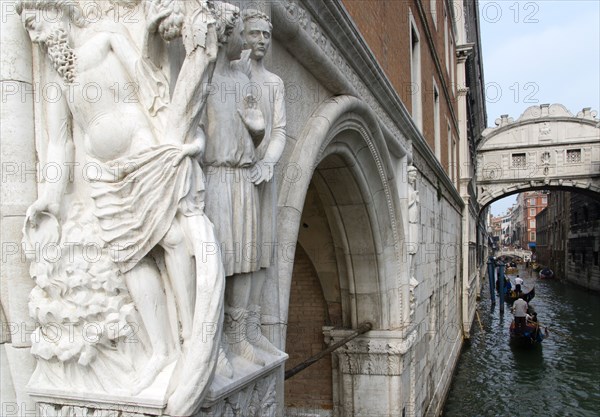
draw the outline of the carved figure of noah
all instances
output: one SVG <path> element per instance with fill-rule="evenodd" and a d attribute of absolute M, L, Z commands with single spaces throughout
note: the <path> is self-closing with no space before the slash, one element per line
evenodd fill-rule
<path fill-rule="evenodd" d="M 94 211 L 100 226 L 102 239 L 114 249 L 110 253 L 124 278 L 152 345 L 152 356 L 132 390 L 134 394 L 148 386 L 165 366 L 176 359 L 180 349 L 177 380 L 171 382 L 167 413 L 174 415 L 189 415 L 197 408 L 214 374 L 218 355 L 223 313 L 224 273 L 219 253 L 205 256 L 206 244 L 216 242 L 213 226 L 203 212 L 204 185 L 200 166 L 194 158 L 202 149 L 202 143 L 185 143 L 187 137 L 165 137 L 160 134 L 164 128 L 149 110 L 142 105 L 144 90 L 136 100 L 124 100 L 116 88 L 132 84 L 144 86 L 154 81 L 140 78 L 141 53 L 122 27 L 103 22 L 87 25 L 77 4 L 68 0 L 24 0 L 17 6 L 33 43 L 38 43 L 49 59 L 42 64 L 45 80 L 63 86 L 63 94 L 58 101 L 45 103 L 43 121 L 48 137 L 47 161 L 61 165 L 73 158 L 73 130 L 76 126 L 83 135 L 83 155 L 103 168 L 102 176 L 93 185 Z M 145 255 L 157 245 L 163 248 L 167 273 L 176 301 L 183 345 L 172 339 L 160 275 L 155 264 Z M 45 184 L 37 201 L 28 209 L 26 222 L 33 228 L 41 213 L 48 212 L 60 217 L 59 208 L 67 186 L 67 177 L 63 176 L 59 182 Z M 228 32 L 237 17 L 237 8 L 231 6 L 215 25 L 206 29 L 207 39 L 216 38 L 215 31 Z M 102 93 L 98 100 L 88 100 L 82 89 L 89 85 L 95 85 Z M 44 18 L 48 9 L 63 17 L 52 22 Z M 216 329 L 210 338 L 205 336 L 205 323 L 213 323 Z M 150 22 L 149 30 L 155 30 L 163 15 Z M 200 84 L 205 67 L 195 69 Z M 170 112 L 181 112 L 185 109 L 169 108 Z"/>

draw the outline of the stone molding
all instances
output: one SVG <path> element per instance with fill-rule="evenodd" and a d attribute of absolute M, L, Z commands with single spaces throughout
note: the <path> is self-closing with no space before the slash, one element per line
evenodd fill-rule
<path fill-rule="evenodd" d="M 405 356 L 410 353 L 417 336 L 415 330 L 407 335 L 403 332 L 397 331 L 382 331 L 374 330 L 347 343 L 334 352 L 338 359 L 339 368 L 342 374 L 359 375 L 373 375 L 400 376 L 404 374 L 406 365 Z M 332 344 L 351 334 L 352 330 L 337 330 L 324 328 L 325 337 L 330 339 L 328 344 Z"/>
<path fill-rule="evenodd" d="M 382 121 L 381 125 L 392 153 L 399 157 L 410 153 L 410 145 L 407 139 L 414 140 L 420 135 L 413 124 L 409 114 L 363 40 L 353 27 L 350 18 L 337 1 L 324 2 L 307 0 L 302 1 L 292 0 L 284 0 L 272 4 L 274 31 L 274 36 L 320 81 L 336 94 L 350 94 L 363 99 L 376 113 Z M 336 24 L 335 30 L 326 30 L 328 24 Z M 348 60 L 349 55 L 361 63 Z M 363 79 L 369 79 L 371 83 L 368 87 Z M 348 54 L 342 51 L 353 51 Z"/>
<path fill-rule="evenodd" d="M 297 241 L 299 222 L 298 218 L 302 210 L 306 193 L 314 170 L 328 151 L 327 146 L 336 138 L 336 134 L 346 130 L 353 130 L 360 133 L 363 143 L 360 148 L 368 147 L 370 156 L 385 194 L 385 220 L 382 216 L 383 210 L 379 214 L 378 224 L 390 224 L 386 229 L 391 231 L 394 245 L 394 261 L 396 265 L 388 274 L 378 276 L 380 280 L 387 276 L 388 283 L 381 284 L 381 288 L 401 288 L 404 281 L 408 282 L 408 278 L 402 275 L 401 254 L 402 237 L 399 207 L 393 203 L 396 198 L 397 188 L 388 183 L 394 176 L 394 169 L 389 152 L 379 126 L 376 116 L 368 105 L 356 97 L 346 95 L 331 98 L 322 103 L 314 112 L 307 122 L 295 145 L 287 162 L 311 170 L 296 183 L 284 183 L 281 189 L 278 202 L 280 208 L 279 227 L 282 232 L 279 237 L 281 241 Z M 376 327 L 399 326 L 403 319 L 398 310 L 406 300 L 391 306 L 384 297 L 383 304 L 376 307 L 377 317 L 364 317 L 373 321 Z M 291 263 L 282 263 L 279 270 L 280 280 L 280 299 L 285 300 L 289 299 L 289 289 L 291 285 Z M 362 165 L 360 160 L 353 154 L 358 164 L 355 168 L 375 172 Z M 287 306 L 282 305 L 281 318 L 284 322 L 287 317 Z"/>

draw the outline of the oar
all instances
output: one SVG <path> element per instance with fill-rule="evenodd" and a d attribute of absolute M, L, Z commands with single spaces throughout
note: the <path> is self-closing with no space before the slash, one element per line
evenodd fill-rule
<path fill-rule="evenodd" d="M 479 313 L 477 309 L 476 310 L 476 316 L 479 324 L 482 331 L 484 331 L 484 328 L 480 319 Z"/>
<path fill-rule="evenodd" d="M 557 334 L 558 335 L 566 338 L 571 339 L 572 337 L 550 327 L 544 325 L 544 328 L 547 330 Z M 543 326 L 541 325 L 543 324 L 539 323 L 540 326 Z"/>

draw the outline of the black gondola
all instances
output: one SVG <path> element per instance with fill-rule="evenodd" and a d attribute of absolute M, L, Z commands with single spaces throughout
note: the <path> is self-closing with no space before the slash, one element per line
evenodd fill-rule
<path fill-rule="evenodd" d="M 554 276 L 554 274 L 552 270 L 548 268 L 543 268 L 539 273 L 539 278 L 542 279 L 552 279 Z"/>
<path fill-rule="evenodd" d="M 509 303 L 513 303 L 515 300 L 519 298 L 519 294 L 516 293 L 516 291 L 512 290 L 511 291 L 505 294 L 505 301 Z M 533 287 L 529 292 L 525 293 L 520 293 L 522 294 L 525 301 L 529 303 L 535 296 L 535 287 Z"/>
<path fill-rule="evenodd" d="M 537 322 L 528 321 L 524 327 L 518 327 L 513 319 L 510 326 L 510 339 L 511 343 L 517 344 L 521 346 L 532 346 L 540 344 L 547 335 L 546 332 L 543 332 L 540 326 Z"/>

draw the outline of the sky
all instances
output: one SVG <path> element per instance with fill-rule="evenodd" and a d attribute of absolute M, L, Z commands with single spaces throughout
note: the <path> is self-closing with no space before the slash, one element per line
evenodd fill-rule
<path fill-rule="evenodd" d="M 600 111 L 600 0 L 549 0 L 527 1 L 501 0 L 481 0 L 479 5 L 488 126 L 493 127 L 496 119 L 505 113 L 516 120 L 528 107 L 543 104 L 561 103 L 575 116 L 584 106 Z M 503 214 L 516 200 L 516 194 L 491 204 L 492 215 Z"/>

